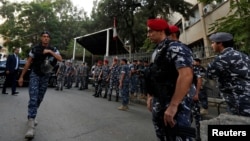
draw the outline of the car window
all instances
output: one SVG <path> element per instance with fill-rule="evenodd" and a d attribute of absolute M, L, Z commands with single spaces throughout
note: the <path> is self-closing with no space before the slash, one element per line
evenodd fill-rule
<path fill-rule="evenodd" d="M 2 61 L 0 61 L 0 67 L 6 67 L 6 60 Z"/>
<path fill-rule="evenodd" d="M 26 60 L 20 60 L 20 62 L 19 67 L 23 68 L 25 66 Z"/>
<path fill-rule="evenodd" d="M 0 61 L 0 67 L 5 68 L 6 66 L 6 60 L 2 61 Z M 20 62 L 19 67 L 23 68 L 26 62 L 26 60 L 20 60 Z"/>

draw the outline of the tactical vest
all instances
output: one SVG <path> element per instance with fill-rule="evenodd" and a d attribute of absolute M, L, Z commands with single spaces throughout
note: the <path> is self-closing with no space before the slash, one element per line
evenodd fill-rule
<path fill-rule="evenodd" d="M 57 62 L 56 58 L 55 58 L 50 54 L 43 54 L 44 49 L 49 49 L 55 52 L 56 50 L 55 46 L 54 48 L 52 47 L 48 47 L 44 48 L 43 46 L 39 44 L 39 45 L 33 47 L 31 51 L 34 55 L 34 56 L 31 67 L 36 74 L 41 76 L 44 75 L 45 75 L 46 71 L 43 70 L 47 68 L 44 67 L 45 60 L 47 59 L 49 64 L 53 67 L 55 66 Z"/>
<path fill-rule="evenodd" d="M 172 41 L 168 40 L 166 40 L 163 47 L 159 49 L 158 50 L 153 63 L 151 63 L 149 68 L 149 72 L 146 72 L 145 75 L 147 83 L 146 85 L 150 85 L 148 86 L 147 86 L 149 93 L 150 94 L 156 96 L 160 94 L 162 90 L 158 89 L 162 87 L 161 86 L 167 87 L 168 91 L 168 94 L 173 95 L 173 94 L 175 90 L 176 83 L 178 76 L 178 72 L 175 66 L 175 64 L 174 60 L 166 58 L 167 49 L 169 48 L 169 43 L 170 45 Z"/>

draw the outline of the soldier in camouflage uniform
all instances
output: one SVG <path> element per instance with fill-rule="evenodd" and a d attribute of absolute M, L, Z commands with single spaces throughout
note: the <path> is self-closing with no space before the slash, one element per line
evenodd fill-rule
<path fill-rule="evenodd" d="M 191 122 L 193 122 L 193 119 L 195 119 L 196 133 L 196 141 L 200 141 L 200 125 L 201 117 L 200 113 L 199 96 L 200 91 L 202 82 L 202 78 L 201 76 L 202 74 L 200 70 L 200 66 L 196 65 L 196 61 L 194 59 L 193 64 L 193 84 L 195 84 L 191 87 L 193 87 L 187 95 L 187 97 L 191 103 L 191 107 L 190 107 L 192 110 Z M 180 32 L 179 27 L 178 27 L 174 25 L 169 25 L 170 33 L 170 34 L 168 38 L 170 39 L 178 42 L 181 43 L 179 40 Z"/>
<path fill-rule="evenodd" d="M 148 95 L 147 106 L 150 111 L 152 111 L 153 121 L 158 141 L 166 141 L 171 140 L 186 141 L 191 140 L 191 136 L 195 136 L 195 129 L 192 135 L 182 134 L 178 132 L 178 128 L 192 129 L 190 120 L 191 114 L 191 99 L 187 96 L 190 91 L 192 87 L 193 72 L 192 67 L 192 63 L 193 59 L 191 50 L 183 44 L 177 41 L 172 41 L 168 40 L 167 36 L 169 33 L 169 28 L 168 24 L 165 20 L 161 19 L 149 19 L 147 23 L 148 27 L 148 31 L 147 35 L 149 39 L 153 42 L 157 44 L 154 52 L 152 55 L 152 64 L 150 65 L 149 74 L 146 74 L 146 83 Z"/>
<path fill-rule="evenodd" d="M 140 98 L 144 98 L 144 88 L 143 88 L 145 84 L 143 83 L 145 83 L 144 80 L 144 75 L 143 77 L 144 73 L 143 75 L 144 67 L 143 60 L 138 60 L 137 65 L 137 69 L 138 83 L 139 94 L 138 97 Z"/>
<path fill-rule="evenodd" d="M 101 74 L 100 76 L 102 69 L 102 62 L 103 61 L 99 60 L 96 67 L 95 67 L 93 76 L 95 89 L 95 94 L 94 92 L 93 96 L 97 97 L 101 96 L 101 93 L 97 90 L 100 89 L 101 85 L 101 83 L 102 79 L 101 81 Z"/>
<path fill-rule="evenodd" d="M 205 89 L 204 86 L 206 82 L 206 69 L 202 66 L 201 65 L 201 59 L 197 58 L 195 58 L 194 61 L 194 71 L 198 71 L 200 75 L 199 75 L 201 83 L 200 81 L 200 88 L 198 97 L 200 104 L 200 113 L 201 115 L 205 115 L 208 114 L 208 97 Z"/>
<path fill-rule="evenodd" d="M 84 70 L 87 70 L 85 71 L 84 72 L 84 76 L 85 80 L 84 83 L 85 81 L 84 85 L 84 89 L 88 89 L 89 77 L 89 67 L 86 61 L 84 64 Z"/>
<path fill-rule="evenodd" d="M 66 77 L 65 75 L 66 79 L 65 77 L 66 84 L 66 88 L 69 89 L 72 87 L 73 80 L 73 76 L 75 71 L 72 63 L 69 59 L 67 62 L 68 66 L 65 73 L 66 73 Z"/>
<path fill-rule="evenodd" d="M 81 70 L 79 70 L 82 65 L 83 64 L 78 64 L 78 63 L 74 65 L 74 70 L 75 70 L 73 79 L 75 80 L 75 87 L 78 88 L 79 86 L 80 80 L 81 82 L 79 72 Z"/>
<path fill-rule="evenodd" d="M 233 36 L 229 33 L 223 32 L 219 32 L 211 35 L 209 38 L 212 42 L 212 47 L 214 51 L 219 53 L 212 62 L 208 65 L 207 70 L 207 74 L 208 78 L 217 78 L 219 83 L 219 89 L 228 106 L 228 111 L 230 114 L 250 117 L 250 57 L 245 54 L 240 52 L 233 49 Z"/>
<path fill-rule="evenodd" d="M 122 99 L 122 105 L 119 107 L 117 108 L 120 110 L 128 110 L 129 108 L 128 109 L 129 97 L 129 68 L 127 62 L 127 60 L 125 59 L 121 59 L 120 66 L 121 64 L 120 76 L 119 83 L 119 87 Z"/>
<path fill-rule="evenodd" d="M 202 84 L 202 75 L 200 69 L 200 67 L 196 65 L 195 61 L 194 59 L 193 65 L 194 77 L 193 82 L 196 87 L 195 95 L 193 96 L 192 111 L 191 121 L 195 120 L 196 132 L 196 141 L 200 141 L 201 140 L 200 137 L 200 120 L 201 122 L 200 106 L 199 95 Z"/>
<path fill-rule="evenodd" d="M 137 67 L 137 60 L 133 60 L 133 62 L 129 65 L 130 71 L 130 92 L 131 98 L 137 97 L 136 96 L 137 94 L 136 93 L 138 92 L 137 83 L 137 77 L 136 73 Z"/>
<path fill-rule="evenodd" d="M 144 67 L 142 71 L 141 72 L 142 76 L 141 81 L 142 79 L 142 97 L 140 98 L 144 99 L 147 99 L 147 89 L 145 83 L 145 72 L 147 72 L 149 68 L 149 64 L 148 60 L 144 60 L 143 63 Z"/>
<path fill-rule="evenodd" d="M 59 90 L 59 88 L 62 92 L 64 84 L 65 72 L 66 68 L 65 61 L 63 61 L 59 63 L 59 67 L 56 73 L 57 79 L 57 83 L 56 90 Z"/>
<path fill-rule="evenodd" d="M 54 48 L 50 45 L 50 39 L 51 37 L 49 32 L 47 31 L 43 31 L 40 36 L 41 42 L 37 45 L 33 47 L 29 53 L 29 56 L 20 76 L 18 82 L 19 86 L 23 86 L 23 78 L 25 74 L 29 68 L 31 69 L 29 87 L 29 93 L 28 112 L 28 116 L 27 114 L 28 122 L 28 129 L 24 137 L 28 139 L 28 140 L 33 138 L 35 135 L 35 121 L 37 114 L 38 109 L 40 106 L 47 90 L 49 78 L 51 74 L 49 70 L 51 69 L 47 69 L 45 68 L 50 68 L 56 65 L 52 62 L 61 61 L 62 61 L 62 58 L 58 50 Z"/>
<path fill-rule="evenodd" d="M 118 103 L 119 97 L 119 82 L 120 68 L 118 63 L 118 59 L 116 58 L 114 58 L 113 61 L 113 63 L 110 69 L 109 82 L 109 89 L 108 96 L 108 100 L 111 101 L 111 98 L 113 89 L 115 89 L 116 93 L 116 100 Z"/>
<path fill-rule="evenodd" d="M 104 63 L 101 70 L 101 74 L 100 75 L 102 80 L 101 85 L 101 87 L 99 87 L 99 93 L 103 93 L 102 92 L 103 87 L 105 91 L 103 98 L 107 98 L 107 96 L 109 85 L 109 80 L 110 66 L 107 64 L 109 63 L 108 60 L 104 60 Z"/>
<path fill-rule="evenodd" d="M 86 78 L 86 70 L 87 72 L 86 68 L 85 63 L 83 63 L 79 65 L 77 71 L 77 76 L 79 80 L 80 86 L 79 90 L 83 90 L 85 88 Z"/>

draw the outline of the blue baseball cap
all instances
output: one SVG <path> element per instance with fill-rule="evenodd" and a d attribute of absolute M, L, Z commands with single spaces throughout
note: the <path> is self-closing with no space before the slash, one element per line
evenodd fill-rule
<path fill-rule="evenodd" d="M 216 42 L 223 42 L 232 40 L 233 38 L 232 34 L 224 32 L 218 32 L 214 34 L 212 34 L 209 38 L 210 40 Z"/>

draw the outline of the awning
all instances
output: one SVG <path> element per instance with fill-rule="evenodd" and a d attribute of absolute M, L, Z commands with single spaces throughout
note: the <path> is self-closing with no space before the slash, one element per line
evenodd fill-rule
<path fill-rule="evenodd" d="M 80 37 L 76 37 L 76 41 L 84 48 L 88 50 L 90 52 L 95 55 L 107 55 L 105 56 L 111 55 L 124 54 L 129 53 L 127 49 L 124 48 L 124 43 L 118 38 L 115 40 L 113 40 L 113 28 L 109 28 L 104 30 L 103 30 L 93 33 L 85 35 Z M 107 42 L 108 40 L 108 44 Z"/>

